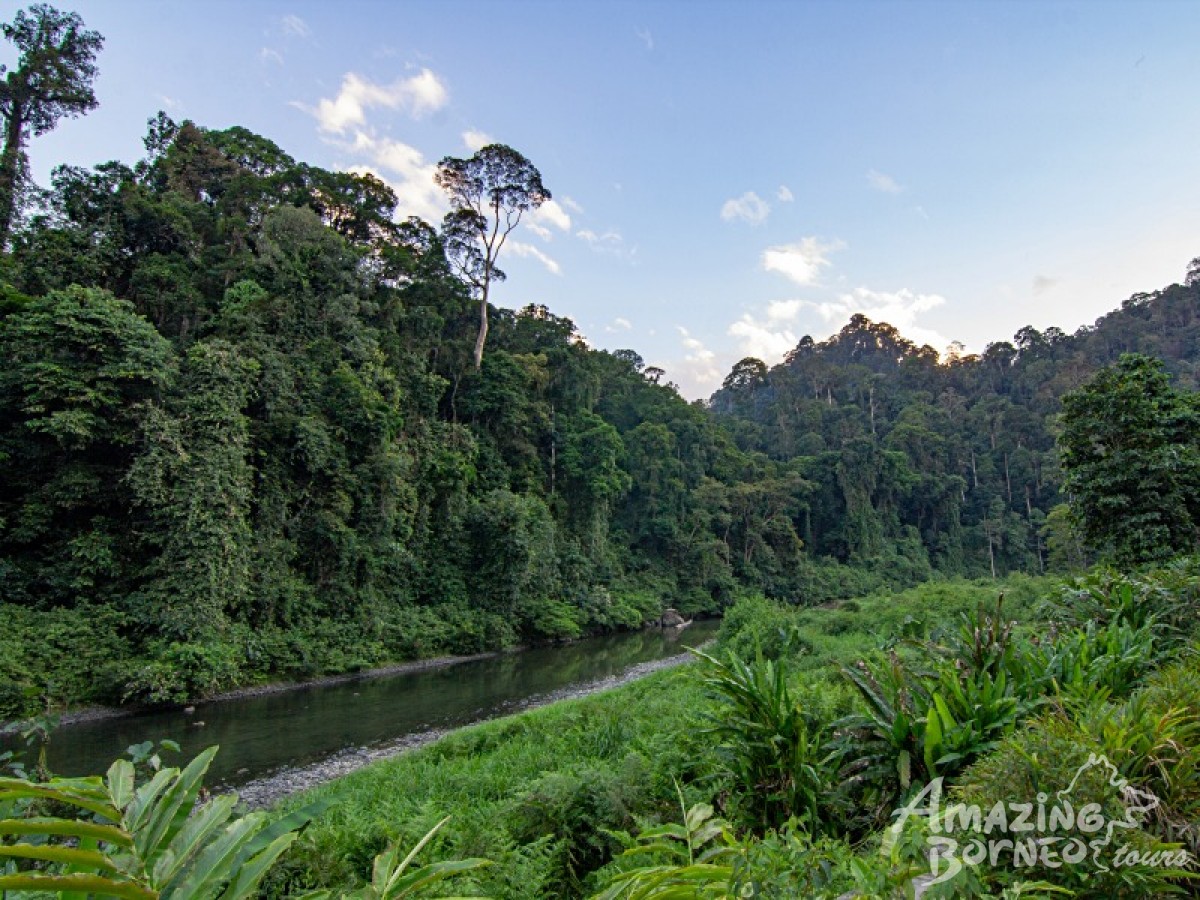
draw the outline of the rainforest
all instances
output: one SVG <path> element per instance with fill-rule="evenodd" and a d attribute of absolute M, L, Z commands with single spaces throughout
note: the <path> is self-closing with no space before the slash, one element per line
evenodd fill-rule
<path fill-rule="evenodd" d="M 492 896 L 610 898 L 1195 896 L 1200 833 L 1200 260 L 1180 260 L 1181 281 L 1134 294 L 1089 326 L 1024 328 L 976 353 L 936 349 L 860 312 L 823 340 L 805 336 L 779 362 L 742 358 L 708 399 L 693 400 L 635 349 L 600 349 L 545 304 L 508 308 L 489 302 L 509 235 L 553 194 L 531 159 L 499 142 L 439 163 L 436 178 L 451 210 L 440 223 L 404 214 L 395 190 L 374 174 L 310 166 L 254 131 L 153 115 L 138 159 L 56 167 L 44 188 L 29 180 L 25 146 L 64 116 L 88 113 L 100 39 L 78 16 L 38 4 L 3 27 L 21 56 L 0 82 L 7 133 L 0 174 L 0 718 L 29 742 L 0 756 L 0 891 L 145 898 Z M 256 811 L 202 788 L 216 748 L 179 760 L 172 741 L 138 748 L 87 778 L 52 772 L 37 748 L 72 738 L 61 714 L 182 707 L 237 690 L 366 672 L 408 661 L 506 651 L 658 626 L 668 609 L 687 619 L 722 618 L 716 641 L 691 649 L 692 662 L 612 690 L 485 722 Z M 1066 866 L 1046 854 L 986 853 L 939 882 L 930 847 L 942 846 L 937 817 L 896 816 L 936 779 L 951 805 L 1006 808 L 1065 791 L 1103 815 L 1109 839 Z"/>

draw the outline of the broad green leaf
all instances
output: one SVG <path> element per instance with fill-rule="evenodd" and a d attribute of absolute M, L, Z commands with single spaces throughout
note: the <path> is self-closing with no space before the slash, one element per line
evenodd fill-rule
<path fill-rule="evenodd" d="M 93 874 L 75 874 L 55 875 L 39 873 L 21 873 L 13 875 L 0 875 L 0 891 L 73 892 L 118 897 L 127 900 L 159 900 L 157 893 L 131 882 L 116 880 Z"/>
<path fill-rule="evenodd" d="M 172 779 L 178 775 L 178 770 L 169 768 L 159 771 L 147 782 L 137 789 L 134 797 L 124 810 L 124 825 L 131 834 L 135 834 L 141 829 L 144 820 L 154 807 L 155 802 L 161 793 L 165 790 Z"/>
<path fill-rule="evenodd" d="M 191 817 L 165 850 L 157 859 L 153 867 L 151 883 L 160 888 L 166 886 L 210 839 L 215 832 L 229 819 L 236 802 L 236 796 L 224 795 L 215 799 Z"/>
<path fill-rule="evenodd" d="M 218 746 L 211 746 L 195 757 L 163 793 L 159 802 L 143 828 L 134 832 L 135 844 L 148 865 L 153 866 L 158 856 L 184 826 L 192 812 L 202 784 L 202 780 L 218 750 Z"/>
<path fill-rule="evenodd" d="M 252 895 L 269 869 L 283 852 L 298 838 L 297 832 L 291 831 L 279 836 L 260 852 L 245 862 L 234 867 L 236 875 L 220 896 L 219 900 L 241 900 Z"/>
<path fill-rule="evenodd" d="M 256 835 L 242 850 L 235 864 L 236 869 L 247 860 L 275 842 L 278 838 L 288 833 L 299 832 L 313 820 L 330 808 L 336 801 L 332 797 L 319 799 L 274 821 Z"/>
<path fill-rule="evenodd" d="M 118 809 L 123 811 L 134 797 L 135 777 L 135 768 L 129 760 L 119 759 L 114 762 L 109 769 L 106 778 L 109 795 L 114 806 Z"/>
<path fill-rule="evenodd" d="M 27 798 L 42 798 L 77 807 L 86 810 L 104 818 L 115 821 L 120 819 L 120 813 L 105 800 L 81 796 L 73 792 L 60 790 L 52 786 L 12 780 L 12 786 L 0 784 L 0 801 Z"/>
<path fill-rule="evenodd" d="M 424 866 L 399 878 L 393 879 L 381 900 L 396 900 L 404 897 L 413 892 L 424 888 L 458 874 L 491 865 L 489 860 L 472 858 L 439 862 Z"/>
<path fill-rule="evenodd" d="M 115 826 L 75 820 L 52 818 L 32 818 L 28 819 L 18 819 L 0 820 L 0 834 L 23 835 L 50 835 L 80 838 L 92 838 L 123 847 L 132 847 L 132 841 L 128 834 Z"/>
<path fill-rule="evenodd" d="M 233 865 L 239 851 L 262 826 L 262 815 L 252 814 L 227 825 L 224 831 L 201 851 L 185 869 L 178 883 L 168 892 L 164 892 L 164 900 L 168 897 L 172 900 L 194 900 L 208 897 L 220 886 L 236 874 Z"/>
<path fill-rule="evenodd" d="M 5 857 L 35 860 L 85 868 L 90 871 L 102 871 L 117 872 L 116 868 L 109 859 L 97 851 L 84 850 L 48 844 L 36 845 L 18 843 L 11 845 L 0 845 L 0 857 Z"/>

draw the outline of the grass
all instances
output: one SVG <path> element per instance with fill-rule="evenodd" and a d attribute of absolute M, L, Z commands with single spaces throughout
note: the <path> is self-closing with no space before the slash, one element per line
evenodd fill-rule
<path fill-rule="evenodd" d="M 688 804 L 712 799 L 730 786 L 722 782 L 710 737 L 704 734 L 700 714 L 708 705 L 697 676 L 686 668 L 656 674 L 606 693 L 568 701 L 458 731 L 428 747 L 369 767 L 288 801 L 289 808 L 322 796 L 336 802 L 293 848 L 270 882 L 269 891 L 277 896 L 304 888 L 354 885 L 365 880 L 372 858 L 394 839 L 410 845 L 446 814 L 453 818 L 428 851 L 432 858 L 485 856 L 498 863 L 455 883 L 455 890 L 502 898 L 577 896 L 589 888 L 588 874 L 606 863 L 620 845 L 605 832 L 678 817 L 677 780 Z M 938 581 L 892 595 L 874 595 L 823 608 L 793 609 L 758 599 L 738 605 L 722 628 L 723 642 L 800 653 L 794 668 L 799 689 L 835 715 L 854 699 L 834 670 L 910 633 L 926 634 L 1006 592 L 1005 611 L 1019 621 L 1032 619 L 1035 602 L 1050 581 L 1020 577 L 1003 581 Z"/>

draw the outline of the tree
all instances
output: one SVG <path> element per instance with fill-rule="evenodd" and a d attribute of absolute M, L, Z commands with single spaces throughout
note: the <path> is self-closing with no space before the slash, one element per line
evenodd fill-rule
<path fill-rule="evenodd" d="M 41 135 L 52 130 L 60 118 L 84 114 L 97 106 L 92 84 L 97 72 L 95 58 L 103 43 L 103 38 L 98 32 L 86 30 L 79 14 L 61 12 L 46 4 L 36 4 L 27 11 L 19 11 L 13 21 L 0 27 L 4 35 L 21 52 L 16 67 L 10 71 L 0 65 L 0 114 L 4 121 L 4 143 L 0 159 L 0 249 L 6 245 L 17 207 L 17 199 L 26 167 L 24 149 L 28 137 Z"/>
<path fill-rule="evenodd" d="M 1115 366 L 1101 370 L 1090 382 L 1064 397 L 1059 447 L 1072 509 L 1087 543 L 1118 564 L 1130 565 L 1192 551 L 1196 542 L 1196 525 L 1200 511 L 1200 449 L 1197 445 L 1200 421 L 1194 397 L 1174 390 L 1160 360 L 1138 354 L 1124 354 Z"/>
<path fill-rule="evenodd" d="M 447 256 L 461 275 L 478 294 L 480 302 L 480 323 L 474 351 L 474 368 L 480 369 L 488 330 L 488 305 L 491 282 L 504 280 L 505 274 L 495 264 L 508 237 L 517 226 L 523 214 L 540 206 L 552 198 L 535 166 L 517 151 L 500 143 L 483 147 L 469 159 L 446 157 L 439 163 L 435 181 L 447 192 L 452 208 L 442 221 Z"/>
<path fill-rule="evenodd" d="M 729 374 L 725 379 L 721 387 L 728 391 L 749 391 L 760 387 L 766 383 L 768 370 L 764 362 L 754 357 L 746 357 L 734 365 Z"/>

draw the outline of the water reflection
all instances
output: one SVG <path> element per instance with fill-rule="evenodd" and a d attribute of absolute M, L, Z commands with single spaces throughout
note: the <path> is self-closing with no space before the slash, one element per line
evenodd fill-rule
<path fill-rule="evenodd" d="M 51 770 L 64 775 L 97 774 L 133 743 L 170 738 L 180 743 L 185 759 L 212 744 L 222 745 L 208 780 L 213 784 L 238 784 L 282 768 L 313 763 L 343 749 L 384 743 L 412 733 L 457 726 L 515 710 L 535 698 L 579 684 L 620 675 L 635 665 L 681 653 L 683 644 L 695 645 L 714 635 L 717 623 L 697 623 L 683 632 L 654 630 L 594 638 L 561 647 L 541 648 L 442 668 L 315 687 L 217 703 L 199 704 L 193 715 L 174 710 L 64 727 L 54 734 L 49 755 Z"/>

